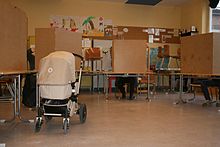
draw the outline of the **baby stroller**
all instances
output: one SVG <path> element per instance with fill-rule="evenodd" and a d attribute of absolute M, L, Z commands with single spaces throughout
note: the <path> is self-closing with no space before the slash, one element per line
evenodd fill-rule
<path fill-rule="evenodd" d="M 71 53 L 64 51 L 56 51 L 41 59 L 40 64 L 39 73 L 37 83 L 37 109 L 38 113 L 36 119 L 35 132 L 39 132 L 41 127 L 43 123 L 43 115 L 46 121 L 50 120 L 53 117 L 63 117 L 63 125 L 64 133 L 66 134 L 69 127 L 69 118 L 74 114 L 79 115 L 80 122 L 83 123 L 86 121 L 87 113 L 87 109 L 85 104 L 80 104 L 77 102 L 79 93 L 80 84 L 83 65 L 83 58 L 79 55 Z M 76 73 L 75 68 L 75 57 L 81 58 L 81 64 L 80 69 L 78 74 Z M 78 78 L 75 76 L 78 75 Z"/>

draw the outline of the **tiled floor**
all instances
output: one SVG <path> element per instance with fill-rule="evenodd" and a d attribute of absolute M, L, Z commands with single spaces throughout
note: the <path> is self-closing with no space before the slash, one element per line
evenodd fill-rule
<path fill-rule="evenodd" d="M 220 147 L 220 113 L 215 106 L 203 107 L 200 105 L 205 101 L 202 99 L 198 99 L 193 103 L 174 105 L 173 102 L 178 99 L 178 94 L 158 94 L 148 103 L 143 96 L 138 97 L 137 99 L 132 101 L 124 100 L 118 100 L 114 98 L 107 101 L 106 102 L 104 94 L 85 94 L 81 93 L 80 97 L 80 101 L 85 102 L 88 110 L 88 116 L 85 124 L 80 124 L 77 115 L 71 118 L 70 128 L 66 136 L 63 132 L 61 118 L 53 118 L 50 122 L 44 123 L 40 132 L 35 134 L 34 129 L 34 123 L 30 124 L 22 123 L 18 119 L 12 123 L 0 124 L 0 144 L 6 144 L 6 147 L 85 147 Z M 11 104 L 4 103 L 0 103 L 0 119 L 11 118 Z M 36 112 L 31 111 L 26 108 L 22 108 L 22 116 L 28 119 L 35 118 Z M 186 98 L 193 95 L 185 95 L 182 97 Z"/>

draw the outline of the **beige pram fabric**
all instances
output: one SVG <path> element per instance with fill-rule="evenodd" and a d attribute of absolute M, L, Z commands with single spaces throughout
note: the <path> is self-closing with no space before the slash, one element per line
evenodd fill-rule
<path fill-rule="evenodd" d="M 72 53 L 64 51 L 56 51 L 41 59 L 40 63 L 39 74 L 38 82 L 40 90 L 40 95 L 42 98 L 55 99 L 65 99 L 70 97 L 72 93 L 72 88 L 70 83 L 75 82 L 75 57 Z"/>

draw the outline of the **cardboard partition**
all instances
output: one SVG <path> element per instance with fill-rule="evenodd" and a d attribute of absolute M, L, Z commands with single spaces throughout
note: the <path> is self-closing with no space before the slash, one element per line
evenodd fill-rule
<path fill-rule="evenodd" d="M 181 39 L 181 72 L 185 73 L 202 74 L 220 74 L 220 57 L 219 59 L 220 51 L 220 42 L 219 44 L 220 37 L 220 33 L 209 33 L 205 34 L 202 34 L 193 36 L 183 37 Z"/>
<path fill-rule="evenodd" d="M 36 40 L 36 66 L 38 69 L 40 59 L 46 56 L 50 53 L 56 51 L 66 51 L 82 55 L 82 34 L 65 30 L 66 29 L 52 28 L 36 28 L 35 32 Z M 76 59 L 76 64 L 77 64 L 76 68 L 78 69 L 80 66 L 80 61 L 77 57 Z"/>
<path fill-rule="evenodd" d="M 8 1 L 0 1 L 0 21 L 1 19 L 0 28 L 0 56 L 1 54 L 0 63 L 0 70 L 1 72 L 14 71 L 26 70 L 27 68 L 26 58 L 27 42 L 27 32 L 28 28 L 27 21 L 27 17 L 25 13 L 23 11 L 16 7 L 11 5 Z"/>
<path fill-rule="evenodd" d="M 147 68 L 146 49 L 147 48 L 145 40 L 114 40 L 113 43 L 113 53 L 112 51 L 113 57 L 113 72 L 124 73 L 141 73 L 146 72 Z"/>

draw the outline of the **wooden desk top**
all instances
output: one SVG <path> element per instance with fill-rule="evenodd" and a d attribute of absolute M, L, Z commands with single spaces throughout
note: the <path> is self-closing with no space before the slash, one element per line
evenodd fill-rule
<path fill-rule="evenodd" d="M 37 73 L 37 71 L 35 70 L 19 70 L 15 71 L 6 71 L 0 72 L 0 76 L 7 75 L 15 75 L 28 74 Z"/>
<path fill-rule="evenodd" d="M 220 74 L 208 74 L 194 73 L 175 73 L 179 75 L 191 76 L 195 76 L 206 77 L 210 77 L 214 76 L 219 77 L 220 75 Z"/>

